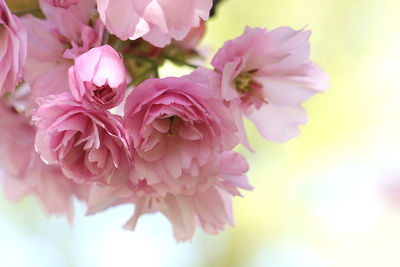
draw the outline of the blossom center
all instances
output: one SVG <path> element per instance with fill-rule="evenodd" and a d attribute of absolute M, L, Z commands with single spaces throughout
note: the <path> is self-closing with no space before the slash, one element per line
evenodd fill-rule
<path fill-rule="evenodd" d="M 258 70 L 254 70 L 250 71 L 241 73 L 235 78 L 233 82 L 234 82 L 236 90 L 243 101 L 248 101 L 256 102 L 258 103 L 254 103 L 258 106 L 262 104 L 262 103 L 267 104 L 269 103 L 264 99 L 264 97 L 262 91 L 262 84 L 261 84 L 253 79 L 253 74 Z"/>
<path fill-rule="evenodd" d="M 72 49 L 73 47 L 72 48 L 71 40 L 70 40 L 66 37 L 63 35 L 59 35 L 58 40 L 63 44 L 66 49 Z"/>
<path fill-rule="evenodd" d="M 251 85 L 250 85 L 252 81 L 252 75 L 248 72 L 243 72 L 245 73 L 240 73 L 234 80 L 237 92 L 240 94 L 244 94 L 251 90 L 252 90 Z"/>
<path fill-rule="evenodd" d="M 111 101 L 112 101 L 115 96 L 115 93 L 113 89 L 108 85 L 103 85 L 105 86 L 97 87 L 96 85 L 96 88 L 93 93 L 95 94 L 93 95 L 103 103 L 107 103 Z"/>
<path fill-rule="evenodd" d="M 167 136 L 168 135 L 170 137 L 175 137 L 179 129 L 179 127 L 181 123 L 181 119 L 179 117 L 175 116 L 171 116 L 170 118 L 169 116 L 170 124 L 170 125 Z"/>

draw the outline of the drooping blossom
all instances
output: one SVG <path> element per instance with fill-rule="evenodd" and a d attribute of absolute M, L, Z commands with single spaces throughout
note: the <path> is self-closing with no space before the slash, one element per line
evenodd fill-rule
<path fill-rule="evenodd" d="M 165 0 L 161 1 L 143 0 L 97 0 L 98 11 L 101 19 L 109 32 L 116 35 L 123 40 L 129 39 L 133 40 L 142 37 L 147 41 L 158 47 L 162 47 L 170 43 L 171 39 L 182 40 L 188 33 L 192 27 L 199 27 L 201 19 L 207 20 L 212 6 L 212 0 Z"/>
<path fill-rule="evenodd" d="M 197 47 L 205 31 L 205 22 L 214 12 L 219 0 L 38 0 L 45 19 L 25 15 L 21 21 L 10 13 L 4 1 L 0 1 L 0 97 L 9 92 L 0 104 L 0 182 L 4 184 L 5 195 L 12 201 L 29 194 L 38 196 L 48 214 L 73 216 L 72 198 L 76 197 L 86 202 L 88 215 L 122 204 L 135 204 L 135 212 L 123 228 L 133 231 L 140 216 L 149 213 L 161 212 L 171 222 L 175 238 L 180 241 L 191 239 L 197 226 L 210 234 L 216 234 L 234 223 L 232 202 L 234 196 L 241 196 L 240 189 L 252 190 L 246 176 L 248 165 L 244 157 L 232 151 L 239 141 L 250 148 L 243 124 L 243 115 L 253 121 L 265 138 L 282 143 L 298 134 L 298 126 L 306 122 L 306 114 L 301 105 L 303 101 L 327 88 L 327 76 L 309 58 L 309 32 L 293 30 L 285 27 L 269 32 L 265 29 L 247 28 L 242 36 L 225 43 L 211 62 L 215 69 L 198 68 L 189 75 L 180 78 L 146 79 L 158 76 L 158 69 L 166 59 L 178 65 L 190 64 L 189 60 L 202 57 Z M 144 81 L 131 91 L 125 102 L 126 72 L 134 85 Z M 21 80 L 22 74 L 26 82 L 14 89 Z M 126 70 L 122 56 L 128 57 Z"/>
<path fill-rule="evenodd" d="M 82 102 L 89 107 L 94 107 L 100 110 L 113 108 L 121 103 L 125 95 L 126 85 L 126 73 L 122 57 L 113 48 L 108 45 L 103 46 L 94 48 L 76 58 L 75 63 L 69 70 L 69 80 L 71 92 L 75 99 Z"/>
<path fill-rule="evenodd" d="M 131 174 L 132 189 L 147 195 L 164 195 L 168 193 L 177 194 L 183 192 L 187 193 L 206 188 L 216 180 L 218 175 L 222 152 L 231 150 L 238 143 L 237 130 L 229 111 L 215 96 L 215 92 L 213 88 L 202 85 L 186 77 L 177 78 L 170 77 L 163 79 L 148 79 L 137 87 L 128 97 L 125 104 L 124 124 L 134 150 L 134 159 L 135 165 Z"/>
<path fill-rule="evenodd" d="M 56 7 L 63 8 L 68 8 L 72 5 L 74 5 L 78 4 L 81 0 L 44 0 L 48 3 Z"/>
<path fill-rule="evenodd" d="M 67 93 L 63 93 L 58 95 L 51 95 L 44 99 L 39 99 L 41 103 L 33 118 L 38 128 L 36 135 L 35 145 L 38 152 L 45 161 L 49 164 L 59 164 L 64 174 L 69 178 L 78 183 L 83 183 L 98 182 L 104 184 L 108 184 L 120 182 L 127 178 L 128 165 L 130 164 L 124 130 L 120 122 L 120 118 L 111 114 L 107 111 L 88 110 L 79 103 L 74 100 L 71 94 Z"/>
<path fill-rule="evenodd" d="M 27 48 L 27 34 L 23 24 L 18 17 L 12 14 L 11 13 L 4 0 L 0 0 L 0 97 L 5 93 L 12 93 L 17 85 L 22 79 L 22 69 L 26 60 Z"/>
<path fill-rule="evenodd" d="M 33 101 L 39 97 L 45 97 L 48 95 L 69 91 L 68 76 L 68 68 L 73 65 L 73 60 L 81 54 L 96 46 L 100 45 L 104 29 L 104 26 L 99 19 L 93 23 L 90 21 L 95 5 L 95 0 L 81 0 L 79 4 L 71 6 L 67 9 L 54 7 L 41 0 L 40 5 L 43 12 L 46 16 L 45 20 L 28 15 L 23 17 L 23 21 L 28 31 L 28 36 L 29 42 L 27 59 L 24 70 L 24 78 L 29 84 L 32 90 Z"/>
<path fill-rule="evenodd" d="M 141 196 L 133 193 L 121 187 L 105 187 L 107 188 L 92 187 L 88 203 L 88 215 L 90 215 L 116 205 L 131 203 L 135 204 L 135 212 L 131 219 L 125 224 L 124 228 L 128 230 L 134 230 L 140 216 L 147 213 L 161 212 L 169 219 L 172 224 L 175 238 L 179 241 L 185 241 L 191 239 L 195 231 L 196 226 L 201 227 L 206 233 L 213 234 L 218 234 L 218 232 L 224 230 L 227 224 L 234 225 L 232 196 L 241 196 L 239 189 L 252 190 L 252 186 L 248 182 L 245 174 L 248 169 L 248 165 L 244 157 L 234 152 L 229 151 L 222 154 L 222 158 L 220 162 L 218 177 L 213 184 L 203 190 L 197 190 L 192 194 L 180 194 L 176 195 L 169 193 L 164 196 L 157 197 L 153 197 L 146 195 Z"/>
<path fill-rule="evenodd" d="M 309 59 L 310 45 L 308 41 L 311 31 L 296 31 L 287 27 L 281 27 L 269 32 L 265 29 L 247 27 L 242 36 L 226 42 L 213 58 L 212 63 L 216 70 L 221 73 L 221 97 L 230 103 L 230 107 L 239 125 L 243 125 L 241 120 L 242 115 L 253 121 L 262 135 L 271 141 L 284 142 L 298 135 L 299 131 L 298 126 L 307 122 L 307 114 L 300 104 L 315 94 L 327 89 L 327 75 Z M 245 136 L 243 127 L 240 126 L 241 136 Z M 241 138 L 241 142 L 247 144 L 247 138 Z"/>
<path fill-rule="evenodd" d="M 19 113 L 12 107 L 1 101 L 0 104 L 0 160 L 4 190 L 6 197 L 11 200 L 15 201 L 26 195 L 31 194 L 36 195 L 40 200 L 44 208 L 48 214 L 62 215 L 66 214 L 70 221 L 72 221 L 73 213 L 72 197 L 75 196 L 82 200 L 86 200 L 88 195 L 88 187 L 84 185 L 78 185 L 68 179 L 63 175 L 59 166 L 51 166 L 44 163 L 34 149 L 35 128 L 30 124 L 28 119 Z"/>

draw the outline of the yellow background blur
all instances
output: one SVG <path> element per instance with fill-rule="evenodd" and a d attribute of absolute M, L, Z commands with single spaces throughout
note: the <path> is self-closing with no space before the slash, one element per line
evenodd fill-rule
<path fill-rule="evenodd" d="M 245 197 L 235 199 L 236 226 L 217 236 L 207 236 L 198 230 L 191 243 L 175 244 L 168 221 L 159 214 L 142 217 L 135 232 L 131 233 L 118 229 L 132 213 L 132 207 L 120 207 L 89 218 L 83 217 L 83 207 L 78 205 L 74 227 L 69 227 L 65 219 L 45 218 L 34 198 L 27 198 L 17 203 L 10 203 L 0 197 L 0 266 L 85 266 L 240 266 L 303 267 L 347 266 L 355 267 L 400 266 L 400 204 L 385 192 L 386 185 L 397 173 L 400 184 L 399 142 L 400 132 L 400 15 L 400 0 L 285 0 L 226 0 L 219 6 L 216 17 L 208 22 L 208 32 L 202 44 L 214 52 L 227 40 L 240 35 L 246 25 L 264 27 L 271 29 L 282 26 L 311 29 L 311 58 L 330 75 L 330 89 L 325 93 L 316 96 L 305 104 L 309 117 L 309 123 L 303 127 L 299 137 L 283 145 L 270 143 L 260 137 L 253 126 L 249 124 L 251 143 L 256 150 L 254 154 L 239 148 L 248 158 L 251 168 L 248 174 L 254 188 L 254 192 L 244 192 Z M 22 1 L 10 0 L 9 4 L 14 8 Z M 175 70 L 167 67 L 164 73 L 170 73 Z"/>

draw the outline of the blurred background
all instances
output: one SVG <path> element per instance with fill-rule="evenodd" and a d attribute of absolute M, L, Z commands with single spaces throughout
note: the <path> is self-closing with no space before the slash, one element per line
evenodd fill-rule
<path fill-rule="evenodd" d="M 352 267 L 400 266 L 400 139 L 400 16 L 400 1 L 396 0 L 287 0 L 283 1 L 263 0 L 226 0 L 219 6 L 216 16 L 208 22 L 207 35 L 201 44 L 212 54 L 227 40 L 240 35 L 246 25 L 264 27 L 271 29 L 282 26 L 311 29 L 311 58 L 330 75 L 331 88 L 325 93 L 316 96 L 305 104 L 309 117 L 309 123 L 303 127 L 299 137 L 285 144 L 273 144 L 262 139 L 251 124 L 247 125 L 251 133 L 250 140 L 257 153 L 252 154 L 242 148 L 237 149 L 248 158 L 251 168 L 248 174 L 254 188 L 254 192 L 244 192 L 245 197 L 235 199 L 236 226 L 217 236 L 208 236 L 198 229 L 191 242 L 177 244 L 173 238 L 170 223 L 160 214 L 141 217 L 134 233 L 123 231 L 120 227 L 132 214 L 133 206 L 118 207 L 91 217 L 84 217 L 84 207 L 77 202 L 74 226 L 69 226 L 65 218 L 49 218 L 44 215 L 36 200 L 32 196 L 11 204 L 0 195 L 0 243 L 1 267 L 79 267 L 178 266 L 323 267 L 327 266 Z M 177 74 L 188 70 L 179 70 L 168 65 L 161 71 L 162 75 Z M 24 1 L 6 1 L 14 8 Z"/>

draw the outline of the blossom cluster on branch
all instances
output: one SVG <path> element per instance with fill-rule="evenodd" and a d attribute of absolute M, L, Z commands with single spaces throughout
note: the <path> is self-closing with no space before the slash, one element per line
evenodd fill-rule
<path fill-rule="evenodd" d="M 171 221 L 175 238 L 181 242 L 192 237 L 197 226 L 210 234 L 216 234 L 229 224 L 233 225 L 232 197 L 241 195 L 239 189 L 252 190 L 246 175 L 248 164 L 245 158 L 233 150 L 239 143 L 252 150 L 242 121 L 247 118 L 254 123 L 262 136 L 273 142 L 285 142 L 299 134 L 299 126 L 307 122 L 307 114 L 300 104 L 315 94 L 327 89 L 328 76 L 309 59 L 310 45 L 308 40 L 311 32 L 283 27 L 271 30 L 247 27 L 242 35 L 225 43 L 214 56 L 211 63 L 214 69 L 193 65 L 203 59 L 197 47 L 206 30 L 206 21 L 219 1 L 199 0 L 39 0 L 42 17 L 25 14 L 19 17 L 11 13 L 4 0 L 0 0 L 0 161 L 3 175 L 1 179 L 6 196 L 13 201 L 27 194 L 36 194 L 48 214 L 64 215 L 73 220 L 72 198 L 76 197 L 86 204 L 88 215 L 122 204 L 135 204 L 135 213 L 125 225 L 126 229 L 133 230 L 140 216 L 147 213 L 161 212 Z M 194 67 L 193 73 L 180 77 L 159 77 L 158 69 L 166 62 Z"/>

